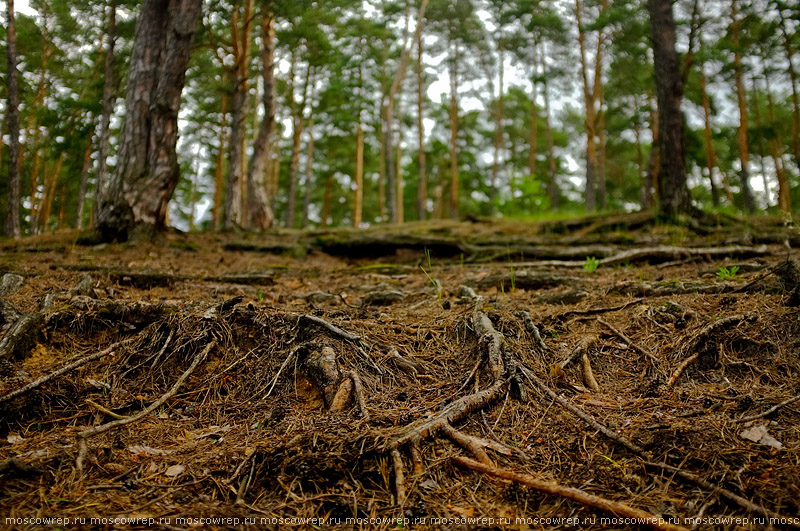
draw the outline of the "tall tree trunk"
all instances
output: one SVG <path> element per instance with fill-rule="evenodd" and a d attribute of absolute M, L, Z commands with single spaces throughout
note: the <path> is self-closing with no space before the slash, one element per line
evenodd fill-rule
<path fill-rule="evenodd" d="M 648 157 L 647 171 L 643 182 L 641 203 L 644 210 L 652 208 L 656 204 L 657 185 L 658 177 L 660 170 L 660 137 L 659 130 L 660 130 L 657 104 L 653 99 L 652 93 L 648 90 L 648 99 L 650 106 L 650 114 L 651 148 Z"/>
<path fill-rule="evenodd" d="M 586 55 L 586 40 L 583 23 L 582 0 L 576 0 L 576 18 L 578 29 L 579 50 L 585 110 L 586 150 L 586 172 L 585 201 L 586 209 L 590 211 L 595 210 L 597 206 L 596 197 L 596 173 L 597 167 L 596 152 L 595 113 L 595 100 L 589 80 L 588 69 L 588 61 Z"/>
<path fill-rule="evenodd" d="M 228 99 L 227 95 L 223 93 L 221 96 L 221 120 L 219 133 L 218 148 L 215 161 L 214 179 L 215 187 L 212 216 L 213 216 L 213 230 L 218 231 L 222 229 L 223 217 L 223 201 L 225 194 L 225 183 L 223 177 L 224 173 L 224 156 L 226 149 L 227 135 L 228 127 L 227 123 Z"/>
<path fill-rule="evenodd" d="M 794 68 L 793 60 L 794 54 L 791 37 L 786 28 L 786 22 L 781 5 L 778 9 L 781 30 L 784 41 L 784 48 L 786 53 L 787 65 L 787 70 L 789 75 L 791 86 L 793 109 L 792 132 L 791 145 L 796 167 L 800 170 L 800 96 L 798 93 L 798 83 L 797 74 Z"/>
<path fill-rule="evenodd" d="M 98 147 L 98 154 L 93 209 L 93 219 L 95 219 L 105 191 L 108 172 L 108 160 L 110 149 L 110 122 L 115 102 L 114 53 L 116 37 L 116 3 L 111 1 L 107 8 L 106 35 L 106 48 L 104 52 L 104 79 L 102 109 Z"/>
<path fill-rule="evenodd" d="M 255 140 L 253 152 L 248 167 L 247 175 L 248 205 L 249 226 L 257 230 L 266 230 L 271 227 L 274 219 L 267 181 L 270 152 L 270 147 L 275 126 L 275 92 L 274 69 L 275 33 L 273 13 L 268 12 L 262 16 L 261 26 L 262 48 L 261 52 L 263 68 L 262 75 L 264 92 L 262 96 L 264 115 Z"/>
<path fill-rule="evenodd" d="M 397 196 L 396 169 L 394 159 L 394 118 L 396 98 L 406 74 L 411 55 L 412 45 L 420 39 L 429 0 L 422 0 L 418 11 L 415 32 L 412 39 L 405 43 L 399 62 L 398 68 L 391 87 L 388 93 L 383 111 L 383 117 L 386 129 L 385 136 L 386 148 L 385 153 L 386 157 L 387 177 L 386 185 L 387 189 L 388 214 L 391 222 L 395 223 L 399 222 L 398 214 L 399 204 L 402 199 Z"/>
<path fill-rule="evenodd" d="M 81 170 L 79 188 L 77 200 L 76 219 L 75 226 L 78 230 L 83 228 L 85 205 L 88 186 L 88 181 L 91 164 L 92 147 L 93 147 L 92 137 L 90 134 L 83 156 L 83 162 Z"/>
<path fill-rule="evenodd" d="M 775 116 L 774 103 L 771 91 L 771 83 L 768 71 L 765 68 L 764 75 L 769 117 L 773 132 L 769 139 L 769 145 L 772 159 L 774 164 L 779 187 L 778 202 L 779 208 L 785 212 L 791 212 L 791 197 L 789 184 L 783 163 L 783 157 L 775 133 Z"/>
<path fill-rule="evenodd" d="M 419 33 L 417 43 L 417 86 L 418 90 L 417 99 L 417 118 L 418 140 L 418 179 L 417 210 L 418 220 L 425 220 L 427 217 L 427 175 L 425 145 L 424 120 L 424 84 L 423 43 L 422 34 Z"/>
<path fill-rule="evenodd" d="M 303 216 L 302 223 L 302 228 L 307 229 L 309 225 L 309 215 L 311 199 L 311 193 L 313 185 L 313 162 L 315 142 L 314 135 L 314 122 L 313 107 L 311 108 L 307 127 L 308 137 L 306 161 L 306 170 L 304 186 Z"/>
<path fill-rule="evenodd" d="M 325 188 L 323 200 L 323 205 L 321 217 L 321 228 L 326 228 L 329 223 L 330 211 L 332 199 L 333 176 L 329 174 L 326 178 Z"/>
<path fill-rule="evenodd" d="M 292 149 L 287 196 L 285 226 L 289 228 L 294 227 L 297 189 L 299 173 L 299 160 L 301 145 L 302 135 L 305 123 L 304 112 L 312 67 L 309 65 L 306 71 L 306 75 L 302 91 L 302 98 L 298 105 L 295 99 L 294 90 L 295 69 L 296 65 L 293 58 L 290 76 L 292 80 L 291 84 L 290 95 L 291 100 L 290 104 L 293 124 Z"/>
<path fill-rule="evenodd" d="M 648 0 L 654 59 L 654 72 L 656 81 L 659 121 L 660 170 L 658 179 L 659 211 L 670 218 L 691 211 L 691 201 L 688 188 L 685 164 L 685 145 L 683 117 L 681 111 L 681 102 L 683 93 L 678 58 L 675 48 L 675 24 L 673 16 L 671 0 Z"/>
<path fill-rule="evenodd" d="M 504 49 L 501 41 L 499 44 L 499 62 L 498 66 L 499 80 L 499 89 L 495 105 L 495 132 L 493 161 L 489 194 L 489 200 L 490 214 L 493 215 L 497 212 L 499 170 L 500 166 L 500 152 L 502 147 L 504 131 L 503 129 L 504 111 Z"/>
<path fill-rule="evenodd" d="M 363 179 L 364 147 L 364 131 L 359 114 L 359 122 L 356 135 L 356 153 L 355 176 L 355 181 L 353 223 L 356 228 L 360 227 L 362 221 L 363 199 L 363 188 L 364 184 Z"/>
<path fill-rule="evenodd" d="M 7 90 L 8 98 L 6 112 L 6 118 L 10 140 L 8 181 L 7 182 L 7 215 L 5 223 L 5 234 L 10 237 L 17 238 L 21 235 L 20 216 L 21 189 L 20 182 L 20 169 L 19 165 L 20 157 L 19 126 L 19 93 L 16 48 L 15 13 L 13 0 L 7 0 L 7 26 L 6 30 L 7 42 L 6 50 L 7 60 Z"/>
<path fill-rule="evenodd" d="M 47 230 L 58 185 L 60 175 L 66 155 L 63 151 L 59 157 L 52 172 L 48 174 L 45 168 L 43 172 L 45 176 L 44 181 L 44 193 L 41 200 L 34 223 L 32 225 L 33 232 L 38 234 L 46 232 Z"/>
<path fill-rule="evenodd" d="M 743 205 L 745 210 L 750 213 L 755 211 L 755 203 L 749 181 L 748 123 L 747 110 L 741 55 L 739 48 L 739 22 L 737 16 L 737 0 L 731 0 L 731 42 L 734 52 L 734 69 L 738 108 L 740 118 L 737 136 L 741 168 L 740 175 L 740 181 Z"/>
<path fill-rule="evenodd" d="M 560 192 L 557 179 L 556 170 L 556 162 L 554 150 L 554 141 L 551 120 L 551 113 L 548 82 L 545 75 L 543 86 L 543 94 L 545 106 L 545 119 L 547 148 L 548 176 L 548 180 L 547 184 L 551 210 L 558 210 L 560 203 Z"/>
<path fill-rule="evenodd" d="M 35 218 L 38 205 L 37 196 L 41 169 L 42 127 L 39 122 L 39 118 L 42 108 L 44 107 L 48 84 L 48 69 L 50 57 L 52 56 L 53 47 L 45 29 L 44 33 L 45 37 L 42 53 L 42 66 L 36 92 L 33 101 L 33 107 L 28 119 L 26 139 L 31 140 L 30 145 L 30 150 L 33 154 L 33 165 L 29 176 L 30 184 L 30 200 L 31 208 L 29 213 L 31 221 Z M 19 160 L 21 165 L 26 155 L 26 144 L 21 144 Z"/>
<path fill-rule="evenodd" d="M 707 90 L 707 80 L 704 72 L 701 68 L 700 77 L 700 86 L 702 103 L 704 111 L 704 134 L 706 157 L 706 163 L 709 181 L 711 187 L 712 199 L 714 206 L 719 206 L 719 197 L 716 185 L 714 179 L 714 170 L 716 166 L 716 162 L 715 153 L 713 148 L 710 99 Z M 732 199 L 731 195 L 728 199 Z"/>
<path fill-rule="evenodd" d="M 402 169 L 402 159 L 403 153 L 401 145 L 399 141 L 396 148 L 395 167 L 395 174 L 396 196 L 397 200 L 396 207 L 396 223 L 404 223 L 404 181 Z"/>
<path fill-rule="evenodd" d="M 459 51 L 457 42 L 453 42 L 452 47 L 453 50 L 450 62 L 450 103 L 449 107 L 450 129 L 450 139 L 449 143 L 450 157 L 449 171 L 450 175 L 450 216 L 457 219 L 459 215 L 459 184 L 458 153 L 457 142 L 459 123 L 458 92 L 458 71 Z"/>
<path fill-rule="evenodd" d="M 97 218 L 97 230 L 102 239 L 125 241 L 138 224 L 153 230 L 164 229 L 169 200 L 179 180 L 179 169 L 176 150 L 180 102 L 194 34 L 201 14 L 202 0 L 145 0 L 137 24 L 135 41 L 131 55 L 126 100 L 126 113 L 120 138 L 117 168 L 105 194 Z"/>
<path fill-rule="evenodd" d="M 534 44 L 532 55 L 533 68 L 532 83 L 531 105 L 529 139 L 528 166 L 528 172 L 530 176 L 536 177 L 536 166 L 538 122 L 537 89 L 538 79 L 537 54 L 537 50 Z"/>
<path fill-rule="evenodd" d="M 231 13 L 231 39 L 233 46 L 234 67 L 232 73 L 233 83 L 231 99 L 230 130 L 228 149 L 228 170 L 224 208 L 224 229 L 229 230 L 247 225 L 244 210 L 244 200 L 246 160 L 245 148 L 247 133 L 247 120 L 249 113 L 249 83 L 252 27 L 254 0 L 245 0 L 243 14 L 237 5 Z"/>

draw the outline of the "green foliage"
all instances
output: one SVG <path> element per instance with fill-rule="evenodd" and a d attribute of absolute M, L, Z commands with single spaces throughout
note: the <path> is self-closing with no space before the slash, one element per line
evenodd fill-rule
<path fill-rule="evenodd" d="M 600 264 L 599 260 L 592 256 L 591 257 L 587 257 L 585 262 L 581 267 L 588 273 L 593 273 L 596 271 Z"/>
<path fill-rule="evenodd" d="M 739 266 L 732 266 L 729 268 L 725 267 L 721 267 L 716 271 L 716 276 L 719 280 L 724 281 L 730 280 L 734 278 L 739 270 Z"/>

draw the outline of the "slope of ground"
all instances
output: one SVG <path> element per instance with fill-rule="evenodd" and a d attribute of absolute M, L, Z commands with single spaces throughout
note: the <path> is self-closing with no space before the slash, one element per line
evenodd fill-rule
<path fill-rule="evenodd" d="M 315 517 L 319 526 L 556 529 L 568 526 L 585 529 L 628 528 L 632 517 L 656 527 L 756 529 L 800 524 L 800 420 L 800 346 L 797 309 L 800 274 L 793 249 L 800 239 L 790 220 L 765 219 L 681 228 L 657 224 L 646 214 L 539 223 L 497 222 L 415 224 L 358 231 L 279 232 L 269 235 L 167 235 L 157 243 L 80 246 L 78 234 L 59 234 L 0 244 L 2 342 L 0 346 L 0 524 L 13 528 L 35 527 L 23 519 L 66 518 L 61 527 L 97 524 L 116 529 L 123 518 L 152 519 L 163 528 L 281 527 Z M 149 523 L 124 521 L 129 529 Z"/>

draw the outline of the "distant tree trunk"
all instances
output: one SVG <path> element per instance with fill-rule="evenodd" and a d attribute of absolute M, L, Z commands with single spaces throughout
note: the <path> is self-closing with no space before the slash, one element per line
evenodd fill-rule
<path fill-rule="evenodd" d="M 673 16 L 671 0 L 648 0 L 654 57 L 654 70 L 657 92 L 659 123 L 660 168 L 658 180 L 659 211 L 670 218 L 691 211 L 691 201 L 688 188 L 685 164 L 685 145 L 683 117 L 681 111 L 681 101 L 683 93 L 677 54 L 675 48 L 675 24 Z"/>
<path fill-rule="evenodd" d="M 109 2 L 107 10 L 106 33 L 106 48 L 104 54 L 104 79 L 102 109 L 98 147 L 98 157 L 95 184 L 93 218 L 95 218 L 102 200 L 105 189 L 108 171 L 108 158 L 110 150 L 110 122 L 115 102 L 114 57 L 114 52 L 116 37 L 116 2 Z"/>
<path fill-rule="evenodd" d="M 775 116 L 774 103 L 771 91 L 771 84 L 768 72 L 765 68 L 764 75 L 768 107 L 769 119 L 773 129 L 773 132 L 769 139 L 769 144 L 771 155 L 774 164 L 779 187 L 778 202 L 779 208 L 785 212 L 791 212 L 791 199 L 789 183 L 783 163 L 783 158 L 774 130 L 775 124 Z"/>
<path fill-rule="evenodd" d="M 246 225 L 244 197 L 246 164 L 245 148 L 247 133 L 247 120 L 249 113 L 249 94 L 248 83 L 250 71 L 251 42 L 254 0 L 246 0 L 243 14 L 236 5 L 231 13 L 231 41 L 233 45 L 234 66 L 232 71 L 233 83 L 231 99 L 230 130 L 228 149 L 228 171 L 224 209 L 224 229 L 229 230 Z"/>
<path fill-rule="evenodd" d="M 323 204 L 321 216 L 321 227 L 326 228 L 329 223 L 330 211 L 332 199 L 333 175 L 328 175 L 326 179 L 324 195 L 323 200 Z"/>
<path fill-rule="evenodd" d="M 48 71 L 49 61 L 52 55 L 53 47 L 46 30 L 44 30 L 45 39 L 43 44 L 41 72 L 28 121 L 26 139 L 34 138 L 30 144 L 30 150 L 33 154 L 33 164 L 29 175 L 30 189 L 30 200 L 31 208 L 29 214 L 31 220 L 35 218 L 38 205 L 37 198 L 39 179 L 41 172 L 41 147 L 42 128 L 39 117 L 44 106 L 48 84 Z M 21 165 L 25 157 L 26 145 L 21 144 L 19 160 Z"/>
<path fill-rule="evenodd" d="M 583 27 L 582 0 L 576 0 L 576 19 L 578 28 L 579 50 L 582 78 L 585 110 L 586 150 L 586 170 L 585 201 L 586 209 L 591 211 L 596 209 L 596 173 L 597 163 L 596 159 L 595 108 L 594 98 L 588 76 L 588 67 L 586 55 L 586 39 Z"/>
<path fill-rule="evenodd" d="M 43 168 L 44 178 L 44 192 L 32 226 L 32 232 L 36 234 L 40 234 L 47 231 L 57 188 L 58 188 L 59 177 L 62 169 L 65 158 L 65 154 L 63 151 L 58 158 L 53 171 L 49 174 Z"/>
<path fill-rule="evenodd" d="M 261 51 L 263 67 L 262 75 L 264 86 L 262 101 L 264 116 L 260 125 L 247 171 L 248 208 L 249 226 L 257 230 L 266 230 L 270 228 L 274 220 L 274 214 L 272 210 L 267 181 L 270 152 L 270 146 L 275 126 L 275 93 L 274 70 L 275 37 L 274 18 L 273 13 L 269 12 L 262 17 L 261 27 L 262 47 Z"/>
<path fill-rule="evenodd" d="M 285 223 L 286 227 L 290 228 L 294 227 L 297 189 L 299 173 L 299 159 L 303 129 L 304 129 L 304 111 L 306 103 L 306 98 L 312 67 L 309 65 L 306 71 L 306 76 L 302 91 L 302 97 L 299 104 L 296 102 L 294 92 L 296 62 L 293 54 L 292 66 L 290 70 L 291 84 L 290 93 L 290 104 L 293 126 L 292 149 L 287 196 L 287 201 Z"/>
<path fill-rule="evenodd" d="M 116 170 L 105 194 L 97 218 L 97 231 L 102 239 L 123 241 L 128 239 L 132 230 L 139 224 L 153 230 L 162 229 L 165 225 L 168 204 L 179 178 L 176 148 L 178 133 L 178 116 L 182 92 L 194 34 L 201 14 L 202 0 L 145 0 L 137 24 L 135 41 L 131 55 L 126 100 L 126 113 L 119 142 L 120 146 Z"/>
<path fill-rule="evenodd" d="M 405 45 L 400 58 L 398 68 L 391 87 L 388 92 L 383 112 L 383 118 L 386 129 L 385 133 L 387 178 L 386 184 L 388 192 L 387 200 L 389 217 L 391 222 L 395 223 L 399 222 L 398 214 L 399 204 L 402 200 L 397 194 L 396 171 L 393 148 L 394 144 L 394 118 L 396 97 L 405 78 L 411 54 L 412 43 L 416 42 L 420 39 L 429 0 L 422 0 L 417 15 L 417 21 L 413 39 Z"/>
<path fill-rule="evenodd" d="M 747 134 L 748 124 L 747 109 L 743 75 L 743 69 L 739 47 L 739 22 L 737 16 L 737 0 L 731 0 L 731 41 L 734 51 L 734 69 L 737 98 L 740 119 L 737 134 L 740 162 L 741 166 L 740 179 L 741 190 L 744 209 L 750 213 L 755 211 L 755 203 L 749 181 L 749 155 Z"/>
<path fill-rule="evenodd" d="M 458 71 L 459 51 L 457 42 L 453 42 L 452 47 L 453 52 L 449 63 L 450 71 L 450 103 L 449 107 L 450 129 L 450 139 L 449 143 L 450 157 L 450 163 L 449 167 L 450 177 L 450 216 L 457 219 L 459 215 L 459 186 L 458 153 L 457 142 L 459 123 L 458 90 Z"/>
<path fill-rule="evenodd" d="M 92 145 L 92 137 L 90 134 L 83 156 L 83 164 L 81 169 L 80 180 L 77 202 L 76 217 L 75 227 L 78 229 L 83 229 L 84 214 L 88 184 L 89 173 L 91 165 Z"/>
<path fill-rule="evenodd" d="M 418 90 L 417 99 L 418 158 L 418 181 L 417 208 L 418 220 L 425 220 L 427 217 L 427 175 L 425 146 L 424 121 L 424 75 L 423 52 L 423 43 L 422 34 L 418 34 L 417 47 L 418 51 L 417 60 L 417 86 Z"/>
<path fill-rule="evenodd" d="M 493 162 L 491 173 L 489 196 L 490 215 L 494 215 L 497 211 L 498 189 L 498 185 L 500 162 L 500 153 L 503 141 L 504 99 L 504 50 L 501 38 L 499 45 L 499 62 L 498 66 L 499 82 L 499 90 L 495 105 L 495 130 Z"/>
<path fill-rule="evenodd" d="M 551 111 L 548 84 L 545 76 L 543 87 L 543 93 L 545 108 L 546 142 L 547 141 L 548 180 L 547 184 L 551 210 L 555 210 L 559 208 L 560 204 L 560 192 L 557 179 L 556 170 L 556 161 L 554 151 L 554 141 L 551 120 Z"/>
<path fill-rule="evenodd" d="M 311 199 L 311 193 L 313 185 L 313 162 L 315 142 L 314 135 L 314 118 L 313 109 L 310 112 L 307 129 L 308 133 L 308 139 L 306 161 L 306 170 L 304 186 L 303 216 L 302 225 L 302 229 L 307 229 L 309 225 L 309 215 Z"/>
<path fill-rule="evenodd" d="M 702 103 L 704 111 L 704 135 L 706 155 L 706 163 L 709 181 L 711 187 L 712 199 L 714 206 L 719 206 L 719 196 L 714 179 L 714 169 L 716 166 L 716 160 L 712 140 L 711 110 L 710 105 L 710 99 L 707 90 L 707 81 L 704 71 L 700 71 L 700 86 Z"/>
<path fill-rule="evenodd" d="M 397 200 L 396 207 L 396 223 L 404 223 L 404 180 L 402 168 L 402 160 L 403 150 L 399 141 L 396 148 L 395 167 L 395 174 L 396 196 Z"/>
<path fill-rule="evenodd" d="M 225 194 L 224 188 L 225 184 L 223 177 L 224 173 L 224 155 L 226 150 L 227 134 L 227 116 L 228 98 L 226 94 L 222 94 L 221 99 L 221 107 L 220 111 L 221 117 L 217 154 L 216 154 L 214 175 L 215 189 L 213 203 L 213 230 L 218 231 L 222 229 L 223 217 L 223 201 Z"/>
<path fill-rule="evenodd" d="M 19 165 L 20 157 L 19 126 L 19 92 L 18 79 L 14 4 L 13 0 L 7 0 L 7 26 L 6 30 L 7 42 L 6 50 L 7 60 L 7 90 L 8 98 L 6 112 L 6 118 L 10 140 L 8 181 L 7 182 L 7 216 L 5 224 L 5 234 L 10 237 L 17 238 L 21 236 L 20 215 L 21 190 L 20 181 L 20 169 Z"/>
<path fill-rule="evenodd" d="M 537 60 L 537 51 L 535 45 L 532 56 L 533 62 L 533 73 L 531 82 L 532 84 L 531 105 L 529 139 L 528 166 L 528 172 L 530 176 L 536 177 L 536 166 L 538 122 L 538 109 L 536 101 L 537 97 L 537 79 L 538 75 Z"/>
<path fill-rule="evenodd" d="M 359 122 L 356 137 L 356 154 L 355 177 L 354 206 L 353 221 L 354 227 L 358 228 L 361 224 L 362 220 L 363 200 L 363 188 L 364 184 L 363 179 L 364 147 L 364 131 L 359 114 Z"/>
<path fill-rule="evenodd" d="M 796 167 L 800 170 L 800 96 L 798 93 L 798 84 L 797 75 L 793 63 L 794 51 L 790 34 L 788 33 L 782 7 L 779 6 L 778 11 L 780 19 L 780 26 L 784 42 L 784 48 L 786 53 L 787 65 L 787 70 L 789 75 L 791 86 L 793 109 L 792 132 L 791 145 Z"/>
<path fill-rule="evenodd" d="M 650 113 L 651 147 L 648 157 L 647 171 L 643 182 L 641 203 L 643 209 L 650 209 L 655 205 L 656 199 L 658 175 L 660 170 L 659 141 L 659 120 L 657 106 L 652 94 L 648 89 L 648 100 L 650 104 Z"/>

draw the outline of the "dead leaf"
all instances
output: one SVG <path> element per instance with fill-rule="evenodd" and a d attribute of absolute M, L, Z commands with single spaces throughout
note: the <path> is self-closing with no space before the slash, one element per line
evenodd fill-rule
<path fill-rule="evenodd" d="M 25 439 L 17 434 L 9 434 L 7 437 L 7 442 L 10 444 L 16 444 L 21 443 L 25 441 Z"/>
<path fill-rule="evenodd" d="M 769 434 L 768 429 L 766 425 L 759 425 L 761 426 L 756 426 L 746 429 L 740 433 L 740 436 L 745 439 L 762 445 L 769 446 L 778 450 L 782 449 L 782 443 L 777 440 Z"/>
<path fill-rule="evenodd" d="M 467 517 L 472 517 L 474 514 L 474 507 L 465 508 L 449 505 L 448 504 L 448 509 L 449 509 L 456 514 L 460 516 Z"/>
<path fill-rule="evenodd" d="M 186 467 L 184 465 L 176 464 L 166 468 L 165 475 L 172 478 L 176 477 L 185 471 Z"/>

